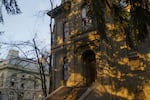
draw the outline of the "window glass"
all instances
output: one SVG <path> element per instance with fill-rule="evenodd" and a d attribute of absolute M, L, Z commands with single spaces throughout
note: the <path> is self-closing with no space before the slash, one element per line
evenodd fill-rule
<path fill-rule="evenodd" d="M 86 7 L 83 7 L 82 10 L 82 19 L 86 18 L 86 15 L 87 11 Z"/>
<path fill-rule="evenodd" d="M 10 84 L 12 88 L 15 84 L 16 83 L 12 81 Z"/>
<path fill-rule="evenodd" d="M 64 85 L 66 85 L 66 81 L 67 83 L 69 73 L 68 72 L 68 58 L 65 56 L 63 60 L 64 65 L 63 66 L 63 75 Z"/>
<path fill-rule="evenodd" d="M 21 88 L 25 89 L 24 88 L 24 83 L 22 83 L 21 86 Z"/>
<path fill-rule="evenodd" d="M 91 17 L 87 15 L 88 10 L 88 6 L 86 4 L 82 9 L 82 13 L 81 11 L 82 15 L 82 31 L 85 31 L 91 28 L 92 26 L 92 21 Z"/>
<path fill-rule="evenodd" d="M 64 36 L 64 41 L 66 41 L 69 35 L 69 22 L 65 22 L 64 25 L 64 35 L 63 38 Z"/>
<path fill-rule="evenodd" d="M 15 78 L 11 78 L 10 85 L 12 87 L 16 86 L 15 85 Z"/>

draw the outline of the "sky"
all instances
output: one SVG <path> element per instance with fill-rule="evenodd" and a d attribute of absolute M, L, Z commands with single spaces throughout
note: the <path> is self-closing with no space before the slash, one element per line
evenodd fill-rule
<path fill-rule="evenodd" d="M 48 15 L 47 14 L 43 14 L 45 11 L 50 10 L 50 4 L 49 0 L 17 0 L 19 6 L 22 12 L 21 14 L 17 15 L 9 15 L 5 13 L 7 12 L 3 9 L 4 24 L 0 24 L 0 31 L 4 31 L 4 35 L 3 33 L 0 37 L 0 42 L 4 42 L 19 41 L 25 41 L 32 40 L 36 33 L 38 37 L 42 42 L 43 40 L 43 45 L 49 44 L 50 42 L 50 32 L 49 27 L 50 19 Z M 52 0 L 55 1 L 55 6 L 60 4 L 60 0 Z"/>

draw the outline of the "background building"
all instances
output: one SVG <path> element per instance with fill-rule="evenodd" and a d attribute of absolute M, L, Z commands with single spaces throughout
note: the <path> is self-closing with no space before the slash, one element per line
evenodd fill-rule
<path fill-rule="evenodd" d="M 0 100 L 43 100 L 44 97 L 43 94 L 41 86 L 41 83 L 39 71 L 38 69 L 39 67 L 36 61 L 30 60 L 32 59 L 20 58 L 19 56 L 19 52 L 15 50 L 10 50 L 6 59 L 1 61 L 0 62 Z M 45 77 L 48 79 L 48 75 Z M 46 84 L 48 84 L 48 80 L 47 82 Z"/>

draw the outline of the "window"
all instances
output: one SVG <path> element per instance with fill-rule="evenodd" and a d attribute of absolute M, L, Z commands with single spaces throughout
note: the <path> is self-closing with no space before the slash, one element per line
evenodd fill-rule
<path fill-rule="evenodd" d="M 21 86 L 21 88 L 25 89 L 24 88 L 24 83 L 22 83 Z"/>
<path fill-rule="evenodd" d="M 14 87 L 15 83 L 15 82 L 12 81 L 10 84 L 11 87 Z"/>
<path fill-rule="evenodd" d="M 0 80 L 1 78 L 3 81 L 4 76 L 3 72 L 0 76 Z"/>
<path fill-rule="evenodd" d="M 68 39 L 69 33 L 69 22 L 65 22 L 63 28 L 64 28 L 63 31 L 63 40 L 65 43 Z"/>
<path fill-rule="evenodd" d="M 37 79 L 36 81 L 35 79 L 34 84 L 34 89 L 36 89 L 40 87 L 40 85 Z"/>
<path fill-rule="evenodd" d="M 10 82 L 10 86 L 13 87 L 15 86 L 15 79 L 13 77 Z"/>
<path fill-rule="evenodd" d="M 85 19 L 86 17 L 87 11 L 86 7 L 83 7 L 82 10 L 82 19 Z"/>
<path fill-rule="evenodd" d="M 87 14 L 88 10 L 88 6 L 84 5 L 86 6 L 83 6 L 81 14 L 82 13 L 81 17 L 82 15 L 82 30 L 84 31 L 88 29 L 92 24 L 92 20 Z"/>
<path fill-rule="evenodd" d="M 83 7 L 82 10 L 82 29 L 85 30 L 86 22 L 86 15 L 87 11 L 86 7 Z"/>
<path fill-rule="evenodd" d="M 56 24 L 54 24 L 53 28 L 53 32 L 51 34 L 51 43 L 54 44 L 55 40 L 55 34 L 53 33 L 56 33 Z"/>
<path fill-rule="evenodd" d="M 68 58 L 65 56 L 63 60 L 63 80 L 66 81 L 67 81 L 68 77 Z"/>
<path fill-rule="evenodd" d="M 22 78 L 26 77 L 24 76 L 26 75 L 22 75 Z"/>
<path fill-rule="evenodd" d="M 2 73 L 0 76 L 0 87 L 4 86 L 3 85 L 4 78 L 4 74 Z"/>

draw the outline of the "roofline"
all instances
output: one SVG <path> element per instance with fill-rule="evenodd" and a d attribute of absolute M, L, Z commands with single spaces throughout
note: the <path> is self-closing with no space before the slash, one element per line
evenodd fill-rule
<path fill-rule="evenodd" d="M 62 13 L 63 7 L 62 3 L 60 6 L 58 6 L 55 8 L 51 10 L 47 13 L 47 15 L 53 17 L 51 18 L 55 18 L 58 14 Z"/>
<path fill-rule="evenodd" d="M 70 6 L 71 2 L 70 0 L 68 1 L 67 1 L 53 9 L 48 12 L 47 15 L 52 16 L 50 17 L 54 18 L 59 14 L 63 13 L 64 12 L 63 9 L 64 11 L 64 6 L 68 4 L 69 4 Z"/>

